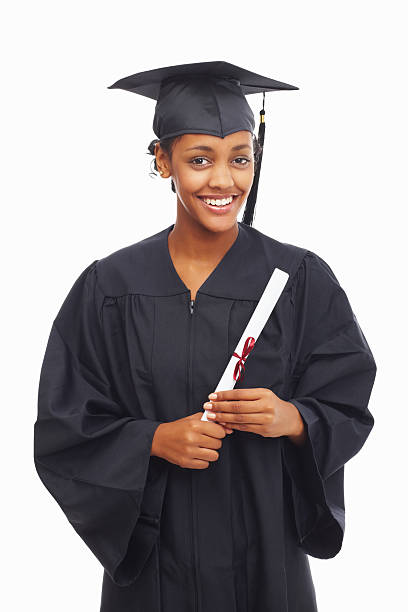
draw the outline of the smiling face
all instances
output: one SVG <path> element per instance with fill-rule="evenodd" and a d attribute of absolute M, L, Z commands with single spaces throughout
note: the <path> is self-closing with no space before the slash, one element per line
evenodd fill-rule
<path fill-rule="evenodd" d="M 216 136 L 199 134 L 183 134 L 173 145 L 171 161 L 163 150 L 157 145 L 156 152 L 157 166 L 164 171 L 163 177 L 172 176 L 177 194 L 178 215 L 188 215 L 198 223 L 212 231 L 225 231 L 236 223 L 238 214 L 249 194 L 254 176 L 254 155 L 252 133 L 243 130 L 221 138 Z M 214 203 L 223 204 L 217 207 Z"/>

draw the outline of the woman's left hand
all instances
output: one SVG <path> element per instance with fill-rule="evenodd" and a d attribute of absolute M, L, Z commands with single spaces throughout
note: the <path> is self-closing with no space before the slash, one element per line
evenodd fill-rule
<path fill-rule="evenodd" d="M 216 392 L 216 399 L 209 395 L 209 402 L 204 403 L 203 407 L 207 412 L 208 419 L 234 429 L 256 433 L 265 437 L 277 437 L 286 435 L 296 444 L 301 445 L 305 441 L 306 433 L 303 419 L 295 405 L 281 399 L 272 391 L 266 388 L 248 388 L 220 391 Z"/>

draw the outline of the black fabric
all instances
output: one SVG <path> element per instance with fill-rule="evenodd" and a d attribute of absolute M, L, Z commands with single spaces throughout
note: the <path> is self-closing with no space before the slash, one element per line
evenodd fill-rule
<path fill-rule="evenodd" d="M 258 612 L 265 609 L 280 612 L 312 612 L 318 609 L 307 555 L 329 559 L 340 551 L 344 533 L 344 465 L 363 445 L 375 421 L 367 408 L 376 373 L 376 363 L 346 296 L 328 264 L 314 252 L 276 240 L 240 222 L 237 239 L 197 292 L 193 314 L 189 309 L 190 292 L 173 267 L 167 240 L 173 225 L 145 239 L 91 263 L 78 277 L 53 321 L 41 371 L 34 437 L 35 466 L 43 483 L 104 569 L 100 612 Z M 219 459 L 204 470 L 185 469 L 149 454 L 157 426 L 199 411 L 218 382 L 275 266 L 289 273 L 289 280 L 246 363 L 245 373 L 235 388 L 266 387 L 297 406 L 306 425 L 306 446 L 296 447 L 287 437 L 269 438 L 238 430 L 222 439 Z"/>
<path fill-rule="evenodd" d="M 279 90 L 297 90 L 297 87 L 266 77 L 225 61 L 211 61 L 167 66 L 141 72 L 122 78 L 107 88 L 112 89 L 121 89 L 157 100 L 153 122 L 153 131 L 160 140 L 187 133 L 207 134 L 224 137 L 231 133 L 242 130 L 253 132 L 255 125 L 253 113 L 244 95 Z"/>

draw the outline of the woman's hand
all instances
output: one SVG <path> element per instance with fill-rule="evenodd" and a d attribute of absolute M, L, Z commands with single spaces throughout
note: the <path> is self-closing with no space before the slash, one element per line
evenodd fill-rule
<path fill-rule="evenodd" d="M 266 388 L 249 388 L 217 391 L 215 399 L 211 393 L 208 397 L 210 401 L 203 404 L 204 409 L 208 410 L 207 415 L 209 420 L 220 423 L 232 429 L 256 433 L 265 437 L 277 437 L 286 435 L 297 445 L 303 444 L 306 438 L 306 433 L 303 419 L 295 405 L 281 399 L 272 391 Z"/>
<path fill-rule="evenodd" d="M 202 421 L 202 410 L 186 417 L 169 422 L 160 423 L 155 431 L 152 442 L 151 454 L 162 458 L 183 468 L 202 469 L 209 467 L 210 463 L 218 460 L 220 450 L 222 446 L 222 440 L 226 435 L 225 429 L 219 423 Z"/>

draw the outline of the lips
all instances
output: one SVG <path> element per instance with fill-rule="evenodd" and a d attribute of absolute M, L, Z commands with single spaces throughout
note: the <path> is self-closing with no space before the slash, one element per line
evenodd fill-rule
<path fill-rule="evenodd" d="M 197 199 L 199 199 L 204 207 L 209 211 L 214 214 L 219 215 L 227 214 L 234 206 L 234 201 L 240 196 L 234 196 L 231 202 L 227 205 L 219 206 L 208 204 L 202 199 L 206 196 L 197 196 Z M 223 198 L 210 198 L 213 199 L 223 199 L 227 196 L 223 196 Z"/>
<path fill-rule="evenodd" d="M 229 194 L 225 195 L 219 196 L 221 195 L 214 196 L 210 195 L 196 196 L 200 199 L 208 199 L 219 200 L 226 199 L 232 197 L 235 199 L 239 196 L 235 194 Z"/>

